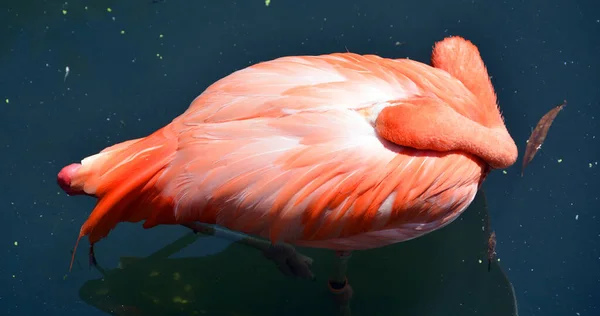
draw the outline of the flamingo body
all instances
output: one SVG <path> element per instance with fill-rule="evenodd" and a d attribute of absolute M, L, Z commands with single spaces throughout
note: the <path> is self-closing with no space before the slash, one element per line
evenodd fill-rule
<path fill-rule="evenodd" d="M 516 161 L 517 149 L 504 125 L 487 72 L 476 47 L 460 37 L 451 37 L 435 44 L 431 66 L 407 59 L 387 59 L 375 56 L 341 53 L 318 56 L 285 57 L 257 64 L 238 71 L 214 83 L 193 101 L 185 113 L 149 136 L 115 145 L 62 170 L 58 182 L 70 194 L 87 194 L 98 198 L 98 204 L 81 229 L 80 237 L 88 235 L 92 244 L 105 237 L 118 222 L 143 222 L 146 229 L 162 224 L 183 224 L 196 221 L 223 226 L 230 229 L 267 238 L 274 242 L 286 242 L 303 246 L 341 250 L 353 250 L 374 248 L 415 238 L 449 224 L 469 205 L 490 169 L 508 167 Z"/>

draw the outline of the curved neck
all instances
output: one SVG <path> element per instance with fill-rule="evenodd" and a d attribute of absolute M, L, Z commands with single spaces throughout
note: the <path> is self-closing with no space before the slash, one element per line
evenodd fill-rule
<path fill-rule="evenodd" d="M 377 133 L 382 137 L 396 144 L 423 150 L 432 150 L 444 152 L 451 151 L 462 151 L 479 157 L 493 168 L 505 168 L 515 163 L 518 153 L 516 145 L 503 124 L 489 128 L 467 118 L 459 114 L 449 106 L 436 98 L 430 97 L 418 97 L 412 99 L 393 101 L 379 113 L 375 125 Z"/>

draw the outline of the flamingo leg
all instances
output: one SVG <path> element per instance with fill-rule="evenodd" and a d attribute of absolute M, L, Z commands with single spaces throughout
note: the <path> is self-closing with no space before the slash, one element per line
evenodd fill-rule
<path fill-rule="evenodd" d="M 348 316 L 351 314 L 350 301 L 353 295 L 353 291 L 347 279 L 347 268 L 348 262 L 352 254 L 350 251 L 336 251 L 336 257 L 334 261 L 334 270 L 328 281 L 328 285 L 329 289 L 334 296 L 334 299 L 340 310 L 340 315 Z"/>
<path fill-rule="evenodd" d="M 96 258 L 94 250 L 94 244 L 91 244 L 89 250 L 88 257 L 89 261 L 89 265 L 90 269 L 93 267 L 103 275 L 106 275 L 106 270 L 99 265 Z"/>
<path fill-rule="evenodd" d="M 182 225 L 193 230 L 196 233 L 228 239 L 237 243 L 252 247 L 262 252 L 265 257 L 275 263 L 280 271 L 285 275 L 289 277 L 295 277 L 303 279 L 309 279 L 314 280 L 314 276 L 311 270 L 313 259 L 298 253 L 292 245 L 286 244 L 278 244 L 274 245 L 269 241 L 249 236 L 244 234 L 197 222 L 187 223 Z"/>
<path fill-rule="evenodd" d="M 88 256 L 89 264 L 90 268 L 92 267 L 96 267 L 98 266 L 96 256 L 95 258 L 94 245 L 92 244 L 90 244 Z"/>

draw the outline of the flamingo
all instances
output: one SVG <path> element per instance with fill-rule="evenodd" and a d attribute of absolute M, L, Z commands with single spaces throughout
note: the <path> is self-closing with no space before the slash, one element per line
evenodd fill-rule
<path fill-rule="evenodd" d="M 393 59 L 350 53 L 335 53 L 317 56 L 290 56 L 259 63 L 235 72 L 211 85 L 195 99 L 184 113 L 149 136 L 119 143 L 64 168 L 58 173 L 58 184 L 69 195 L 87 195 L 97 198 L 97 204 L 80 231 L 75 248 L 82 237 L 88 236 L 91 247 L 106 236 L 120 222 L 143 222 L 145 230 L 160 225 L 183 225 L 200 231 L 210 225 L 266 239 L 272 245 L 291 245 L 334 250 L 338 258 L 337 277 L 330 279 L 329 286 L 334 293 L 349 287 L 344 268 L 352 251 L 371 249 L 413 239 L 448 225 L 468 207 L 490 170 L 510 167 L 517 159 L 517 148 L 505 126 L 490 79 L 477 47 L 462 37 L 452 35 L 434 44 L 430 65 L 408 59 Z"/>

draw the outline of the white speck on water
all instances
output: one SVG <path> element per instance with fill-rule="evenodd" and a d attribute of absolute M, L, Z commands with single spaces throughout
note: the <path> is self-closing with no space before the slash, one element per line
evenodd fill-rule
<path fill-rule="evenodd" d="M 578 220 L 579 215 L 578 214 L 575 216 L 575 220 Z"/>
<path fill-rule="evenodd" d="M 68 75 L 69 77 L 70 70 L 69 66 L 67 66 L 65 67 L 65 71 L 64 80 L 62 81 L 66 82 Z"/>

